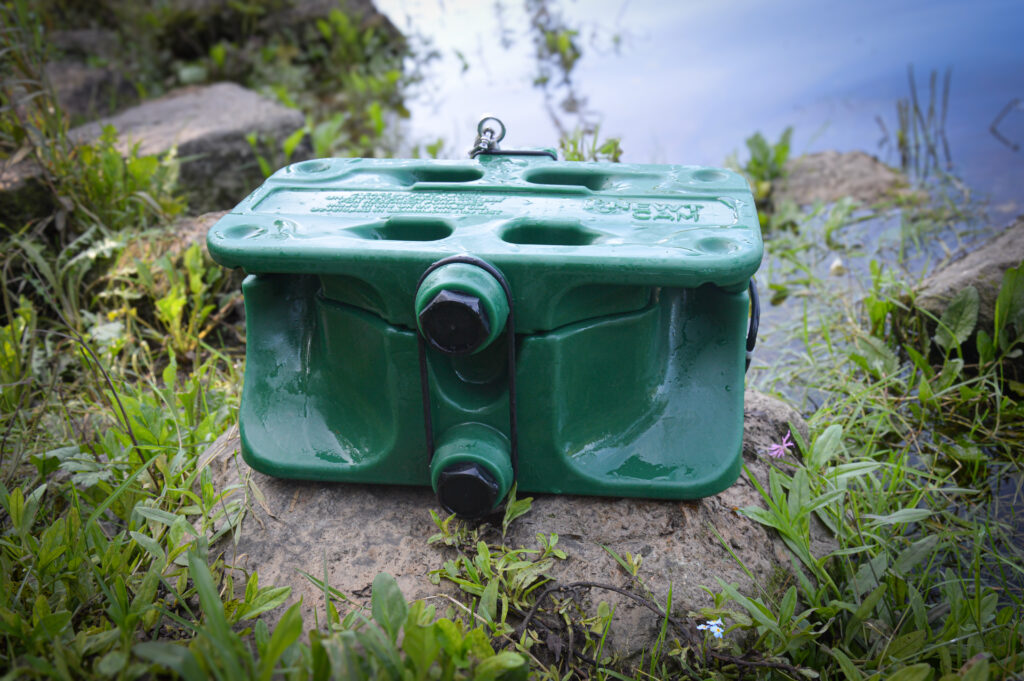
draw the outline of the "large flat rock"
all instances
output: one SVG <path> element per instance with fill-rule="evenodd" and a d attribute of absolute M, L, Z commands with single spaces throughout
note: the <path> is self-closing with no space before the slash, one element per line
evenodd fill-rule
<path fill-rule="evenodd" d="M 255 154 L 246 137 L 251 132 L 278 143 L 305 123 L 302 114 L 236 84 L 226 82 L 209 85 L 184 88 L 74 129 L 69 135 L 76 141 L 89 141 L 97 138 L 105 125 L 112 125 L 119 132 L 119 146 L 125 154 L 137 143 L 139 155 L 164 154 L 176 145 L 178 157 L 183 160 L 180 178 L 181 186 L 190 193 L 192 208 L 221 207 L 237 202 L 262 181 Z"/>
<path fill-rule="evenodd" d="M 954 296 L 968 286 L 974 286 L 979 294 L 979 307 L 977 328 L 992 333 L 995 305 L 1005 270 L 1024 264 L 1024 216 L 1019 216 L 1001 233 L 967 255 L 937 270 L 923 281 L 918 288 L 916 300 L 917 304 L 937 317 L 941 316 Z"/>
<path fill-rule="evenodd" d="M 228 564 L 259 572 L 261 584 L 292 585 L 292 599 L 302 598 L 309 623 L 315 608 L 323 619 L 323 594 L 298 571 L 327 577 L 332 586 L 360 601 L 377 572 L 394 574 L 407 598 L 424 598 L 440 594 L 457 595 L 451 584 L 432 585 L 427 573 L 453 556 L 452 549 L 426 543 L 436 530 L 428 511 L 439 508 L 430 488 L 289 481 L 268 477 L 251 470 L 238 455 L 237 429 L 232 429 L 207 451 L 218 490 L 244 481 L 252 507 L 236 544 L 226 540 L 220 547 Z M 535 495 L 532 510 L 514 523 L 506 541 L 509 545 L 537 548 L 536 533 L 557 533 L 569 559 L 557 563 L 549 574 L 561 584 L 588 580 L 626 586 L 630 580 L 601 545 L 618 552 L 644 556 L 640 575 L 658 598 L 664 599 L 671 586 L 675 606 L 683 612 L 712 604 L 701 586 L 717 587 L 716 577 L 739 585 L 745 593 L 755 593 L 755 584 L 723 546 L 717 532 L 760 584 L 767 583 L 779 565 L 789 566 L 789 557 L 780 540 L 760 525 L 736 513 L 738 508 L 761 504 L 759 495 L 745 475 L 734 486 L 714 497 L 688 502 L 576 496 Z M 793 422 L 806 436 L 806 426 L 797 412 L 774 398 L 747 391 L 743 453 L 748 469 L 759 478 L 766 477 L 768 465 L 764 455 L 770 444 L 781 440 Z M 640 650 L 655 638 L 660 623 L 652 613 L 610 592 L 593 592 L 591 601 L 606 600 L 617 608 L 612 643 L 622 653 Z M 820 534 L 819 551 L 830 551 L 828 540 Z"/>
<path fill-rule="evenodd" d="M 118 132 L 118 147 L 126 156 L 136 144 L 139 155 L 163 155 L 175 147 L 181 161 L 180 184 L 189 195 L 191 208 L 200 210 L 221 208 L 235 204 L 263 180 L 254 151 L 245 136 L 254 132 L 273 147 L 279 149 L 282 140 L 304 124 L 303 114 L 233 83 L 217 84 L 184 88 L 71 130 L 68 137 L 76 143 L 88 143 L 97 139 L 105 126 L 112 125 Z M 32 161 L 26 160 L 0 172 L 0 205 L 23 203 L 39 187 L 42 170 Z"/>
<path fill-rule="evenodd" d="M 834 150 L 800 156 L 786 164 L 787 175 L 773 187 L 772 199 L 777 205 L 783 201 L 789 200 L 801 205 L 809 205 L 818 202 L 831 203 L 848 196 L 863 204 L 870 205 L 891 197 L 908 186 L 904 175 L 880 162 L 877 158 L 860 151 L 842 153 Z"/>

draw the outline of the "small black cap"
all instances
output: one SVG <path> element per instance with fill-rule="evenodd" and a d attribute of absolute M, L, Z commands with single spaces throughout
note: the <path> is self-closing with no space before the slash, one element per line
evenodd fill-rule
<path fill-rule="evenodd" d="M 479 348 L 487 340 L 491 328 L 487 313 L 478 297 L 470 294 L 445 289 L 439 292 L 423 309 L 419 316 L 420 327 L 428 341 L 437 349 L 448 354 L 457 355 L 468 354 Z"/>
<path fill-rule="evenodd" d="M 474 462 L 464 462 L 451 465 L 440 472 L 437 482 L 437 495 L 440 505 L 447 511 L 460 517 L 472 519 L 479 518 L 491 511 L 498 500 L 499 486 L 495 479 L 485 468 Z"/>

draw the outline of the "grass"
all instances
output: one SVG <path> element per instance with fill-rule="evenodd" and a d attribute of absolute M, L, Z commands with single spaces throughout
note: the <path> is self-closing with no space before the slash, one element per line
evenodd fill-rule
<path fill-rule="evenodd" d="M 808 417 L 812 436 L 773 464 L 760 489 L 766 507 L 740 511 L 779 533 L 793 558 L 753 594 L 726 583 L 707 584 L 706 607 L 654 598 L 639 556 L 611 554 L 629 582 L 553 584 L 548 570 L 567 556 L 554 532 L 540 533 L 529 547 L 508 545 L 508 527 L 530 509 L 530 500 L 512 498 L 500 523 L 473 526 L 435 515 L 438 562 L 430 577 L 458 588 L 462 599 L 410 603 L 387 574 L 374 579 L 369 606 L 359 606 L 318 576 L 306 575 L 325 595 L 324 617 L 305 623 L 288 589 L 227 565 L 221 552 L 246 514 L 248 489 L 217 489 L 201 453 L 236 421 L 243 356 L 237 316 L 237 283 L 194 246 L 166 249 L 161 232 L 188 208 L 175 186 L 178 159 L 116 153 L 114 131 L 85 146 L 69 143 L 66 118 L 39 79 L 41 65 L 54 56 L 43 31 L 75 19 L 76 4 L 55 1 L 40 8 L 13 0 L 2 4 L 3 85 L 0 103 L 0 162 L 29 158 L 41 165 L 41 202 L 4 212 L 0 272 L 0 669 L 3 678 L 262 678 L 522 679 L 783 678 L 916 681 L 1014 678 L 1024 672 L 1024 573 L 1019 524 L 1024 404 L 1019 360 L 1024 348 L 1024 270 L 1007 272 L 991 328 L 978 328 L 978 292 L 966 288 L 938 320 L 915 305 L 912 285 L 921 268 L 958 246 L 953 228 L 973 218 L 973 207 L 941 191 L 939 199 L 866 210 L 849 201 L 805 211 L 764 201 L 768 257 L 759 278 L 780 320 L 749 377 L 754 386 L 788 395 Z M 389 45 L 382 32 L 338 10 L 304 32 L 267 33 L 260 23 L 269 5 L 232 3 L 228 20 L 196 32 L 201 41 L 160 53 L 186 19 L 167 9 L 110 1 L 102 6 L 120 32 L 137 36 L 136 83 L 146 97 L 181 83 L 232 77 L 303 108 L 309 124 L 279 150 L 286 157 L 308 141 L 318 153 L 385 154 L 389 116 L 402 115 L 402 89 L 417 77 L 404 45 Z M 607 643 L 617 620 L 605 597 L 612 592 L 648 610 L 660 634 L 641 660 L 618 659 Z M 789 133 L 773 145 L 755 135 L 744 169 L 765 198 L 786 169 Z M 566 158 L 618 160 L 619 139 L 601 141 L 597 130 L 566 135 L 560 145 Z M 576 35 L 554 23 L 542 34 L 551 72 L 570 71 L 581 49 Z M 832 552 L 816 556 L 809 535 L 820 523 L 836 538 Z M 943 116 L 938 108 L 917 128 L 931 134 Z M 262 160 L 270 167 L 281 160 L 272 146 Z M 272 631 L 263 615 L 284 610 Z M 354 66 L 326 78 L 334 62 Z M 722 638 L 706 622 L 722 620 Z"/>

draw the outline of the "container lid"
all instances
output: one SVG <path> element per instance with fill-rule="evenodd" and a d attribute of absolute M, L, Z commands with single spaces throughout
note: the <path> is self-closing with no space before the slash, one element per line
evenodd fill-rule
<path fill-rule="evenodd" d="M 469 253 L 492 263 L 506 275 L 518 299 L 541 296 L 577 286 L 697 287 L 708 283 L 740 291 L 760 265 L 763 248 L 756 209 L 746 180 L 730 170 L 683 166 L 558 162 L 543 156 L 480 155 L 476 160 L 458 161 L 376 159 L 319 159 L 283 167 L 208 231 L 208 247 L 216 262 L 253 273 L 298 273 L 351 276 L 385 289 L 393 286 L 412 296 L 418 277 L 429 264 L 453 254 Z"/>

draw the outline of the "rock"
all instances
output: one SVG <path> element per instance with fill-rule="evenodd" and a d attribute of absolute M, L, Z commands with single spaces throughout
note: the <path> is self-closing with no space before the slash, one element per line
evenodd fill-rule
<path fill-rule="evenodd" d="M 117 55 L 119 48 L 119 40 L 115 31 L 97 28 L 79 28 L 81 29 L 57 30 L 52 32 L 49 36 L 49 40 L 57 50 L 67 56 L 83 58 L 99 58 L 108 60 L 113 58 Z"/>
<path fill-rule="evenodd" d="M 220 547 L 228 564 L 247 570 L 258 570 L 261 584 L 292 585 L 292 599 L 302 598 L 308 623 L 315 608 L 323 619 L 323 595 L 299 570 L 321 578 L 325 572 L 331 586 L 364 601 L 374 576 L 383 570 L 394 575 L 407 598 L 459 596 L 451 583 L 431 584 L 427 574 L 451 557 L 450 550 L 426 541 L 436 530 L 428 512 L 438 506 L 430 488 L 305 482 L 276 479 L 254 472 L 238 457 L 238 435 L 235 427 L 215 442 L 203 457 L 211 464 L 216 489 L 242 484 L 249 493 L 251 511 L 235 544 L 226 540 Z M 789 567 L 789 558 L 780 538 L 737 512 L 738 507 L 761 504 L 758 492 L 745 476 L 718 496 L 689 502 L 571 496 L 535 495 L 532 510 L 514 523 L 507 539 L 508 545 L 536 548 L 535 533 L 557 533 L 569 559 L 559 562 L 549 573 L 560 585 L 586 579 L 625 587 L 630 580 L 601 545 L 623 556 L 627 552 L 644 556 L 640 575 L 662 604 L 671 587 L 675 608 L 682 613 L 712 604 L 701 586 L 717 588 L 716 578 L 736 583 L 744 593 L 756 593 L 757 586 L 721 544 L 716 531 L 763 587 Z M 766 478 L 768 465 L 762 456 L 772 442 L 780 442 L 792 423 L 806 438 L 807 426 L 796 411 L 771 397 L 747 391 L 743 455 L 748 468 L 759 478 Z M 649 611 L 613 593 L 595 591 L 588 597 L 592 604 L 604 599 L 617 608 L 610 645 L 629 655 L 654 641 L 660 621 Z M 820 527 L 813 550 L 826 553 L 834 548 Z"/>
<path fill-rule="evenodd" d="M 870 205 L 892 196 L 907 187 L 907 180 L 902 174 L 885 165 L 872 156 L 860 151 L 842 153 L 835 151 L 827 151 L 802 156 L 789 162 L 786 167 L 788 174 L 773 187 L 772 200 L 776 205 L 788 200 L 804 206 L 817 202 L 832 203 L 848 195 L 863 204 Z"/>
<path fill-rule="evenodd" d="M 978 290 L 980 302 L 976 329 L 984 329 L 990 333 L 993 327 L 995 306 L 1004 273 L 1007 269 L 1024 264 L 1024 215 L 1018 217 L 999 235 L 962 258 L 946 265 L 924 279 L 917 289 L 916 304 L 939 318 L 953 297 L 967 286 L 972 285 Z"/>
<path fill-rule="evenodd" d="M 225 210 L 208 212 L 194 217 L 187 217 L 177 220 L 167 232 L 170 243 L 168 243 L 165 250 L 175 253 L 182 253 L 194 244 L 198 244 L 202 250 L 206 252 L 206 235 L 212 225 L 229 212 Z"/>
<path fill-rule="evenodd" d="M 112 125 L 118 132 L 118 148 L 127 155 L 137 143 L 139 155 L 163 155 L 176 146 L 178 157 L 182 160 L 179 184 L 189 195 L 189 204 L 194 209 L 203 210 L 237 203 L 263 180 L 254 152 L 246 137 L 248 133 L 256 133 L 273 148 L 279 149 L 282 140 L 305 123 L 301 112 L 286 107 L 233 83 L 219 83 L 211 85 L 183 88 L 102 119 L 72 129 L 68 136 L 74 143 L 90 143 L 100 136 L 105 125 Z M 39 181 L 42 171 L 31 161 L 26 160 L 0 172 L 0 206 L 25 202 L 21 195 Z M 306 150 L 301 147 L 292 160 L 303 160 Z"/>
<path fill-rule="evenodd" d="M 126 154 L 137 143 L 139 155 L 162 155 L 176 145 L 178 157 L 182 159 L 180 184 L 191 196 L 190 206 L 198 209 L 236 203 L 263 180 L 254 153 L 245 136 L 252 132 L 278 143 L 305 123 L 302 114 L 233 83 L 218 83 L 211 85 L 183 88 L 123 111 L 115 116 L 98 120 L 71 130 L 69 134 L 74 141 L 85 142 L 98 138 L 105 125 L 113 125 L 119 132 L 118 147 Z"/>
<path fill-rule="evenodd" d="M 253 33 L 259 43 L 267 38 L 287 31 L 299 35 L 307 31 L 316 31 L 316 20 L 328 18 L 332 11 L 339 10 L 346 14 L 361 31 L 370 28 L 383 33 L 389 40 L 404 41 L 404 37 L 384 14 L 378 11 L 372 0 L 280 0 L 245 5 L 233 0 L 176 0 L 164 16 L 163 33 L 166 45 L 175 56 L 182 59 L 194 59 L 204 54 L 204 50 L 197 49 L 200 43 L 194 39 L 194 35 L 218 35 L 235 42 L 239 36 L 235 27 L 242 23 L 250 24 L 256 29 Z"/>
<path fill-rule="evenodd" d="M 206 252 L 206 233 L 213 224 L 229 211 L 212 211 L 196 216 L 187 216 L 179 218 L 166 228 L 147 232 L 140 237 L 130 241 L 121 252 L 114 270 L 129 266 L 136 259 L 153 261 L 167 253 L 173 260 L 179 257 L 193 244 L 197 244 Z"/>
<path fill-rule="evenodd" d="M 8 166 L 5 162 L 0 162 L 0 231 L 7 230 L 15 231 L 27 221 L 44 213 L 53 205 L 53 199 L 45 182 L 44 170 L 33 159 L 29 158 Z"/>
<path fill-rule="evenodd" d="M 117 70 L 107 67 L 94 67 L 72 60 L 62 60 L 48 63 L 43 70 L 52 88 L 61 108 L 72 120 L 92 118 L 107 114 L 136 99 L 137 94 L 134 88 Z"/>
<path fill-rule="evenodd" d="M 289 0 L 281 9 L 269 12 L 261 21 L 261 27 L 265 30 L 279 29 L 283 26 L 288 27 L 296 27 L 313 22 L 318 19 L 328 17 L 333 10 L 340 9 L 357 21 L 360 28 L 364 30 L 371 27 L 382 32 L 393 40 L 404 40 L 401 33 L 386 16 L 379 11 L 372 0 L 346 0 L 340 3 L 336 0 Z"/>

